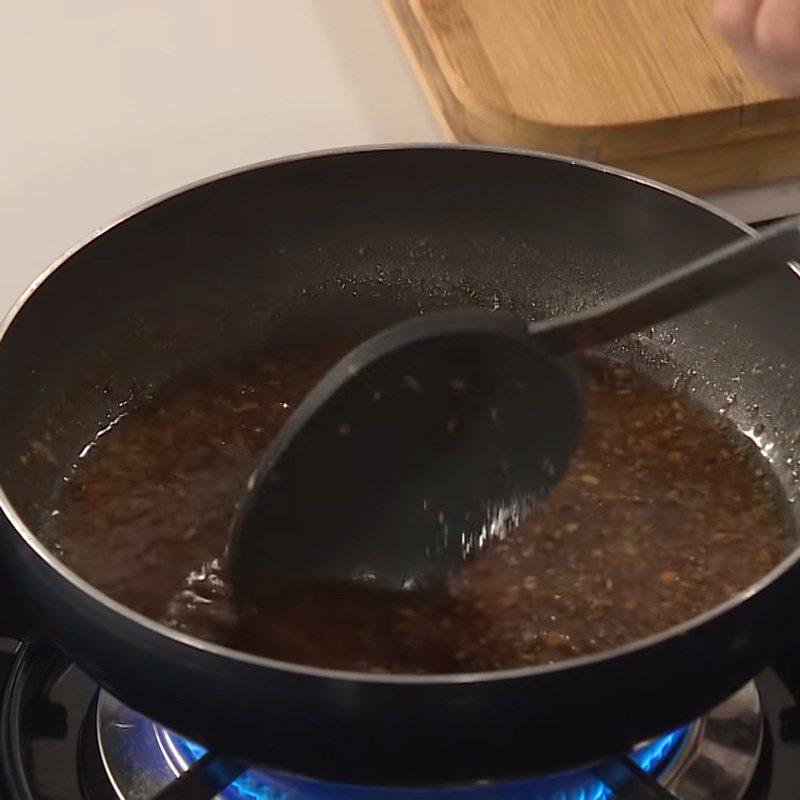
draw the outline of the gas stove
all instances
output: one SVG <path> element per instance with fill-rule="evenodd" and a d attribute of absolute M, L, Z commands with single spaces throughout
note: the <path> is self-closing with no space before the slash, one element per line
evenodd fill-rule
<path fill-rule="evenodd" d="M 135 712 L 104 691 L 43 636 L 35 634 L 22 617 L 7 625 L 6 638 L 0 638 L 0 681 L 3 687 L 0 738 L 4 798 L 23 800 L 372 800 L 407 798 L 453 800 L 612 800 L 616 798 L 704 798 L 711 799 L 800 797 L 800 711 L 795 703 L 800 693 L 800 662 L 790 653 L 705 716 L 606 763 L 510 785 L 432 790 L 379 789 L 335 785 L 271 773 L 266 769 L 214 756 L 201 747 Z"/>

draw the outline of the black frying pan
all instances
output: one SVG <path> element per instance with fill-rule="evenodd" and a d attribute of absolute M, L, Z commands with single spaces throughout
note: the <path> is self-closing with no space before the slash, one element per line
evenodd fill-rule
<path fill-rule="evenodd" d="M 623 648 L 550 666 L 486 674 L 429 677 L 371 676 L 298 667 L 238 653 L 175 633 L 112 602 L 67 570 L 36 536 L 36 514 L 55 481 L 109 409 L 103 384 L 156 383 L 173 371 L 280 336 L 321 336 L 344 330 L 366 334 L 423 306 L 502 303 L 523 314 L 538 317 L 590 306 L 749 229 L 692 198 L 615 171 L 546 156 L 463 147 L 423 147 L 340 152 L 275 162 L 212 179 L 156 202 L 94 236 L 57 263 L 12 311 L 0 338 L 0 470 L 3 560 L 30 604 L 78 663 L 124 702 L 216 751 L 259 762 L 271 768 L 345 782 L 386 785 L 503 780 L 564 768 L 610 755 L 691 719 L 731 693 L 757 671 L 797 629 L 796 610 L 800 597 L 799 550 L 752 588 L 691 622 Z M 703 400 L 761 438 L 789 492 L 793 492 L 794 432 L 800 428 L 795 382 L 800 376 L 800 284 L 791 269 L 668 325 L 626 350 L 664 383 L 685 378 Z M 48 443 L 40 459 L 19 461 L 32 439 Z"/>

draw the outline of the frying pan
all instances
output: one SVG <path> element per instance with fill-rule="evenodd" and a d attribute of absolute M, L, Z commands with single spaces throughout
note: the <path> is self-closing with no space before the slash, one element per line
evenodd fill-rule
<path fill-rule="evenodd" d="M 369 332 L 423 308 L 453 305 L 504 305 L 532 319 L 585 308 L 751 229 L 689 196 L 615 170 L 540 154 L 451 146 L 424 146 L 341 151 L 266 163 L 207 180 L 152 203 L 90 237 L 49 269 L 13 308 L 0 337 L 0 471 L 3 562 L 32 609 L 80 666 L 126 704 L 222 754 L 254 761 L 274 770 L 344 783 L 397 786 L 510 780 L 599 760 L 692 719 L 740 687 L 797 631 L 799 548 L 763 579 L 724 604 L 678 627 L 611 651 L 546 666 L 481 674 L 414 676 L 363 675 L 297 666 L 239 653 L 177 633 L 114 602 L 67 569 L 36 535 L 43 503 L 67 466 L 113 408 L 104 385 L 148 387 L 193 364 L 280 338 Z M 666 384 L 680 381 L 703 402 L 723 412 L 759 442 L 792 499 L 796 493 L 794 441 L 800 418 L 795 388 L 800 372 L 800 283 L 788 265 L 786 271 L 616 347 Z M 36 441 L 36 457 L 24 457 Z"/>

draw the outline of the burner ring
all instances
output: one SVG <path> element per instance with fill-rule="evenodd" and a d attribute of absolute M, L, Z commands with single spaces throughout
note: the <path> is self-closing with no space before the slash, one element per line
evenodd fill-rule
<path fill-rule="evenodd" d="M 763 745 L 764 723 L 761 699 L 755 682 L 751 681 L 733 695 L 699 719 L 684 749 L 661 777 L 661 782 L 677 798 L 702 798 L 706 800 L 741 800 L 753 780 Z"/>

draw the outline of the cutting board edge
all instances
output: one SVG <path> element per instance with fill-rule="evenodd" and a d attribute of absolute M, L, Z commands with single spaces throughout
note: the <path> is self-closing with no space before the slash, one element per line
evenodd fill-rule
<path fill-rule="evenodd" d="M 459 141 L 442 107 L 438 101 L 438 88 L 434 85 L 427 74 L 417 53 L 409 31 L 406 27 L 407 22 L 402 19 L 405 13 L 397 0 L 382 0 L 382 4 L 409 63 L 422 89 L 426 100 L 434 116 L 446 139 L 453 142 Z"/>
<path fill-rule="evenodd" d="M 396 30 L 435 116 L 449 140 L 515 146 L 610 163 L 638 162 L 742 142 L 757 141 L 800 131 L 800 98 L 772 98 L 755 107 L 733 106 L 681 117 L 671 117 L 645 122 L 628 122 L 598 127 L 552 124 L 521 118 L 485 100 L 460 81 L 450 81 L 442 68 L 442 56 L 438 57 L 414 12 L 412 0 L 384 0 L 384 6 Z M 687 147 L 675 148 L 670 145 L 675 127 L 686 125 L 687 120 L 704 127 Z M 760 112 L 771 118 L 766 124 L 757 120 Z M 720 145 L 719 132 L 726 122 L 724 140 Z M 794 119 L 790 115 L 791 110 L 798 114 Z"/>

